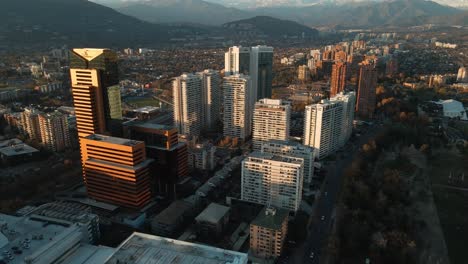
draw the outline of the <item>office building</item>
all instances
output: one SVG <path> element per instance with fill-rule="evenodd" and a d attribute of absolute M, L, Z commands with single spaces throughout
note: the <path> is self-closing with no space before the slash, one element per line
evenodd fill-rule
<path fill-rule="evenodd" d="M 120 87 L 119 85 L 115 85 L 110 87 L 109 88 L 108 86 L 107 91 L 109 106 L 109 115 L 111 119 L 116 120 L 121 120 L 123 119 L 121 102 L 121 96 Z"/>
<path fill-rule="evenodd" d="M 206 238 L 214 237 L 219 237 L 222 233 L 228 222 L 229 216 L 230 208 L 216 203 L 211 203 L 208 207 L 199 214 L 195 219 L 197 227 L 197 232 L 202 236 Z"/>
<path fill-rule="evenodd" d="M 281 255 L 288 230 L 288 219 L 289 211 L 280 208 L 270 207 L 266 206 L 261 211 L 250 225 L 250 253 L 254 258 L 269 259 L 275 259 Z"/>
<path fill-rule="evenodd" d="M 72 145 L 67 115 L 66 115 L 57 111 L 56 112 L 44 114 L 39 114 L 39 121 L 42 143 L 48 150 L 55 152 L 60 152 L 65 150 L 71 147 Z"/>
<path fill-rule="evenodd" d="M 268 46 L 255 46 L 250 48 L 234 46 L 230 48 L 225 54 L 225 76 L 240 74 L 250 75 L 251 81 L 251 90 L 254 101 L 263 98 L 271 98 L 272 92 L 272 81 L 273 75 L 272 71 L 273 61 L 273 48 Z"/>
<path fill-rule="evenodd" d="M 252 138 L 254 150 L 260 150 L 262 143 L 273 139 L 280 140 L 288 140 L 290 129 L 290 122 L 291 108 L 290 103 L 279 99 L 260 99 L 255 105 L 253 120 L 253 136 Z"/>
<path fill-rule="evenodd" d="M 298 79 L 302 81 L 308 81 L 310 78 L 310 73 L 309 66 L 305 65 L 300 65 L 298 68 Z M 315 65 L 314 66 L 315 68 Z"/>
<path fill-rule="evenodd" d="M 228 263 L 237 264 L 247 264 L 248 260 L 247 254 L 199 244 L 161 237 L 140 233 L 134 233 L 129 237 L 116 249 L 115 253 L 103 264 L 129 263 L 136 264 L 165 264 L 169 263 L 188 264 L 200 263 L 215 264 L 224 264 Z"/>
<path fill-rule="evenodd" d="M 468 81 L 468 76 L 467 69 L 464 67 L 460 67 L 458 71 L 457 78 L 457 82 L 462 83 L 467 83 Z"/>
<path fill-rule="evenodd" d="M 105 134 L 113 130 L 118 130 L 119 120 L 114 120 L 113 116 L 120 117 L 116 113 L 121 109 L 120 100 L 117 100 L 117 94 L 114 89 L 107 89 L 119 83 L 118 76 L 117 54 L 111 50 L 105 49 L 73 49 L 70 55 L 70 72 L 72 91 L 76 116 L 77 128 L 79 137 L 85 137 L 92 134 Z"/>
<path fill-rule="evenodd" d="M 171 125 L 165 125 L 159 124 L 157 119 L 144 121 L 132 121 L 124 123 L 124 136 L 131 139 L 145 142 L 147 157 L 154 160 L 150 167 L 153 183 L 153 185 L 158 193 L 176 194 L 176 184 L 185 179 L 189 175 L 188 164 L 188 155 L 187 144 L 179 141 L 179 135 L 177 129 Z"/>
<path fill-rule="evenodd" d="M 26 107 L 22 113 L 21 116 L 21 124 L 23 132 L 31 139 L 36 141 L 41 142 L 42 138 L 41 137 L 41 133 L 39 121 L 39 116 L 41 113 L 40 111 L 34 108 L 30 107 Z"/>
<path fill-rule="evenodd" d="M 367 61 L 361 63 L 359 78 L 358 90 L 356 107 L 356 111 L 358 115 L 362 118 L 372 118 L 375 110 L 376 104 L 376 98 L 377 74 L 377 70 L 374 63 Z"/>
<path fill-rule="evenodd" d="M 202 72 L 197 73 L 200 77 L 202 82 L 201 99 L 202 112 L 203 120 L 203 128 L 210 129 L 215 128 L 218 121 L 220 121 L 221 101 L 221 92 L 220 88 L 221 84 L 221 80 L 220 76 L 218 72 L 213 70 L 205 70 Z"/>
<path fill-rule="evenodd" d="M 252 113 L 252 106 L 254 102 L 252 97 L 250 97 L 249 92 L 251 86 L 250 77 L 240 74 L 242 75 L 233 75 L 225 77 L 223 85 L 224 99 L 223 126 L 223 135 L 233 138 L 237 138 L 243 140 L 247 138 L 251 135 Z"/>
<path fill-rule="evenodd" d="M 107 202 L 131 208 L 142 208 L 148 204 L 152 198 L 151 187 L 151 180 L 149 174 L 149 166 L 153 160 L 146 158 L 145 142 L 94 134 L 80 139 L 84 179 L 89 197 L 99 201 Z"/>
<path fill-rule="evenodd" d="M 203 120 L 201 96 L 202 92 L 202 81 L 198 75 L 192 74 L 184 74 L 173 80 L 173 90 L 174 112 L 174 123 L 180 134 L 182 134 L 190 137 L 195 136 L 199 136 L 202 128 Z"/>
<path fill-rule="evenodd" d="M 303 184 L 304 188 L 308 188 L 312 181 L 314 173 L 314 163 L 315 157 L 314 148 L 307 146 L 301 144 L 293 141 L 272 140 L 262 143 L 261 153 L 268 153 L 283 156 L 290 156 L 304 159 L 304 182 Z"/>
<path fill-rule="evenodd" d="M 331 78 L 330 97 L 333 97 L 339 93 L 344 91 L 346 87 L 347 71 L 347 66 L 346 62 L 340 61 L 333 63 Z"/>
<path fill-rule="evenodd" d="M 267 153 L 253 152 L 242 162 L 241 197 L 242 200 L 265 205 L 270 205 L 286 209 L 290 211 L 297 211 L 300 205 L 302 194 L 303 181 L 304 161 L 300 158 L 281 156 Z"/>
<path fill-rule="evenodd" d="M 341 146 L 344 146 L 350 138 L 352 134 L 353 123 L 355 111 L 355 105 L 356 99 L 355 92 L 349 92 L 347 93 L 341 93 L 330 99 L 331 102 L 341 102 L 343 106 L 343 114 L 341 130 Z"/>
<path fill-rule="evenodd" d="M 304 122 L 304 129 L 303 144 L 315 148 L 315 155 L 318 159 L 322 159 L 338 150 L 343 142 L 341 129 L 343 124 L 343 105 L 341 102 L 335 101 L 322 100 L 320 103 L 306 106 Z"/>

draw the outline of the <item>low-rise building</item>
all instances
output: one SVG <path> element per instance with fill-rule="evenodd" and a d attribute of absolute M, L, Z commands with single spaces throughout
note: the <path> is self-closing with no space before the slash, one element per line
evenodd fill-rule
<path fill-rule="evenodd" d="M 250 225 L 250 253 L 253 258 L 272 259 L 279 257 L 281 254 L 287 233 L 288 225 L 288 210 L 270 207 L 265 207 Z"/>
<path fill-rule="evenodd" d="M 153 233 L 159 235 L 169 237 L 173 236 L 179 229 L 183 223 L 186 223 L 193 211 L 192 208 L 192 204 L 182 200 L 178 200 L 173 202 L 170 206 L 154 217 L 151 223 L 151 228 Z"/>
<path fill-rule="evenodd" d="M 195 219 L 197 223 L 198 233 L 205 237 L 214 236 L 218 236 L 221 234 L 229 219 L 230 208 L 216 203 L 211 203 L 205 210 L 198 215 Z"/>

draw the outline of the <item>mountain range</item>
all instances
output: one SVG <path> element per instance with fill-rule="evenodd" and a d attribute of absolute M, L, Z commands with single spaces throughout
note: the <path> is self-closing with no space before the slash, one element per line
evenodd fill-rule
<path fill-rule="evenodd" d="M 185 22 L 215 26 L 219 26 L 228 22 L 245 19 L 256 16 L 270 16 L 287 20 L 292 20 L 309 27 L 326 26 L 335 26 L 351 28 L 362 27 L 366 28 L 386 26 L 418 25 L 435 21 L 447 24 L 441 17 L 446 17 L 448 22 L 453 15 L 464 16 L 461 10 L 430 1 L 422 0 L 365 1 L 333 0 L 335 1 L 305 0 L 300 1 L 294 0 L 270 0 L 254 1 L 257 7 L 249 9 L 240 9 L 209 2 L 205 0 L 138 0 L 124 1 L 114 0 L 113 4 L 119 12 L 153 23 L 164 23 Z M 243 4 L 241 0 L 231 2 Z M 108 0 L 93 0 L 97 1 L 110 1 Z"/>

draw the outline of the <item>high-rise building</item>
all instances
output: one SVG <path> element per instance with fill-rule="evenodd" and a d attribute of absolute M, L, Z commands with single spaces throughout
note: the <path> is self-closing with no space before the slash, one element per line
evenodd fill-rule
<path fill-rule="evenodd" d="M 288 228 L 288 218 L 289 214 L 288 211 L 280 208 L 269 207 L 265 207 L 258 215 L 250 225 L 250 253 L 255 257 L 266 259 L 273 259 L 278 257 L 281 255 Z"/>
<path fill-rule="evenodd" d="M 336 51 L 334 55 L 334 60 L 337 61 L 346 61 L 347 59 L 347 55 L 346 51 L 340 50 L 338 51 Z"/>
<path fill-rule="evenodd" d="M 341 130 L 343 122 L 343 103 L 335 101 L 322 100 L 320 103 L 307 106 L 305 112 L 303 145 L 314 147 L 316 152 L 316 156 L 318 159 L 322 159 L 339 149 L 343 140 L 341 139 L 342 135 Z"/>
<path fill-rule="evenodd" d="M 225 54 L 225 76 L 240 74 L 249 75 L 251 80 L 251 89 L 249 90 L 255 101 L 262 98 L 270 98 L 272 94 L 272 80 L 273 76 L 272 72 L 273 58 L 273 48 L 266 46 L 257 46 L 249 48 L 245 47 L 235 46 L 230 48 Z"/>
<path fill-rule="evenodd" d="M 146 157 L 145 142 L 94 134 L 80 139 L 84 179 L 87 189 L 88 195 L 92 198 L 99 201 L 108 202 L 130 208 L 137 208 L 141 209 L 149 203 L 152 197 L 149 171 L 149 167 L 152 161 Z"/>
<path fill-rule="evenodd" d="M 60 152 L 72 146 L 72 140 L 71 142 L 70 132 L 68 124 L 68 119 L 67 115 L 57 111 L 52 113 L 42 114 L 39 115 L 39 122 L 42 141 L 42 144 L 48 149 L 55 152 Z"/>
<path fill-rule="evenodd" d="M 205 171 L 213 171 L 216 165 L 215 162 L 215 157 L 216 147 L 209 143 L 205 143 L 203 144 L 197 144 L 193 146 L 189 146 L 188 151 L 188 160 L 189 166 L 193 169 L 197 169 Z"/>
<path fill-rule="evenodd" d="M 154 160 L 150 167 L 153 183 L 153 185 L 158 193 L 165 193 L 174 196 L 177 192 L 176 187 L 177 183 L 184 180 L 189 175 L 188 166 L 188 159 L 187 144 L 179 141 L 178 133 L 177 129 L 173 126 L 164 125 L 156 123 L 154 119 L 147 121 L 131 121 L 124 123 L 124 135 L 131 139 L 145 142 L 147 157 Z"/>
<path fill-rule="evenodd" d="M 174 121 L 179 133 L 190 137 L 193 136 L 199 136 L 200 134 L 203 122 L 201 97 L 202 91 L 202 82 L 199 75 L 191 74 L 184 74 L 173 80 L 173 90 L 174 112 Z"/>
<path fill-rule="evenodd" d="M 330 97 L 334 97 L 337 94 L 344 91 L 346 86 L 347 72 L 347 66 L 346 62 L 340 61 L 334 63 L 332 69 L 331 80 Z"/>
<path fill-rule="evenodd" d="M 300 65 L 298 68 L 298 79 L 304 81 L 308 81 L 310 78 L 310 71 L 308 66 L 306 65 Z"/>
<path fill-rule="evenodd" d="M 39 116 L 41 113 L 40 111 L 34 108 L 30 107 L 26 107 L 22 113 L 21 114 L 21 125 L 24 133 L 28 135 L 30 139 L 40 142 L 42 141 L 40 127 L 39 120 Z"/>
<path fill-rule="evenodd" d="M 262 46 L 258 46 L 252 47 L 251 52 L 251 65 L 249 74 L 252 80 L 252 87 L 256 88 L 255 91 L 255 100 L 258 100 L 262 98 L 271 98 L 272 94 L 272 85 L 273 73 L 272 69 L 273 63 L 273 48 L 268 46 Z"/>
<path fill-rule="evenodd" d="M 372 118 L 375 110 L 376 104 L 376 99 L 377 73 L 377 69 L 375 68 L 375 64 L 368 61 L 361 62 L 360 72 L 356 107 L 356 111 L 359 116 L 363 118 Z"/>
<path fill-rule="evenodd" d="M 265 205 L 270 205 L 286 209 L 294 212 L 298 210 L 302 197 L 303 177 L 304 163 L 303 159 L 299 158 L 275 155 L 267 153 L 253 152 L 242 162 L 241 197 L 242 200 Z"/>
<path fill-rule="evenodd" d="M 119 85 L 115 85 L 107 88 L 107 92 L 109 105 L 109 115 L 111 119 L 116 120 L 122 120 L 123 118 L 122 111 L 121 96 L 120 87 Z"/>
<path fill-rule="evenodd" d="M 225 54 L 225 76 L 233 75 L 238 74 L 243 74 L 248 75 L 250 71 L 250 55 L 251 49 L 247 47 L 235 46 L 230 48 Z"/>
<path fill-rule="evenodd" d="M 266 98 L 258 101 L 255 105 L 253 119 L 253 136 L 252 138 L 254 150 L 260 150 L 263 142 L 275 139 L 278 140 L 288 140 L 290 129 L 290 123 L 291 107 L 290 103 L 279 99 L 266 99 Z"/>
<path fill-rule="evenodd" d="M 224 101 L 223 124 L 223 135 L 244 140 L 251 135 L 252 113 L 252 97 L 250 97 L 249 90 L 251 84 L 249 76 L 247 76 L 240 74 L 242 75 L 234 75 L 225 77 L 223 83 Z"/>
<path fill-rule="evenodd" d="M 221 81 L 220 76 L 218 72 L 213 70 L 205 70 L 202 72 L 197 73 L 202 80 L 202 86 L 201 95 L 202 99 L 201 101 L 203 121 L 203 128 L 213 129 L 218 121 L 220 121 L 221 101 L 221 90 L 220 92 Z"/>
<path fill-rule="evenodd" d="M 393 58 L 390 58 L 386 63 L 386 76 L 392 77 L 398 73 L 398 63 L 397 59 Z"/>
<path fill-rule="evenodd" d="M 115 98 L 117 95 L 114 89 L 107 89 L 119 83 L 118 74 L 117 56 L 115 52 L 107 49 L 86 49 L 73 49 L 70 55 L 70 71 L 72 91 L 76 116 L 77 128 L 79 137 L 85 137 L 92 134 L 105 134 L 109 131 L 118 130 L 113 127 L 119 124 L 119 120 L 114 120 L 112 116 L 120 116 L 116 114 L 121 108 L 120 101 Z"/>
<path fill-rule="evenodd" d="M 464 67 L 460 67 L 457 75 L 457 82 L 461 83 L 465 83 L 468 82 L 468 73 L 466 68 Z"/>
<path fill-rule="evenodd" d="M 343 92 L 330 99 L 331 102 L 341 102 L 343 106 L 343 114 L 341 130 L 341 138 L 342 142 L 341 145 L 344 146 L 351 136 L 352 132 L 355 109 L 356 97 L 355 92 L 344 93 Z"/>
<path fill-rule="evenodd" d="M 314 173 L 314 163 L 315 157 L 314 148 L 307 146 L 301 144 L 293 141 L 271 140 L 262 144 L 261 153 L 268 153 L 283 156 L 290 156 L 304 159 L 304 180 L 303 187 L 307 189 L 312 182 L 313 177 Z"/>

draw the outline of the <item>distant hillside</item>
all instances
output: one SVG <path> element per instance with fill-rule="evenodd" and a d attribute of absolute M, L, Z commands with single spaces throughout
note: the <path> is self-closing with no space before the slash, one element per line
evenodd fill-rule
<path fill-rule="evenodd" d="M 212 25 L 218 26 L 227 22 L 247 18 L 253 16 L 248 12 L 233 8 L 229 8 L 221 5 L 200 0 L 149 0 L 147 1 L 139 1 L 127 2 L 124 6 L 120 5 L 116 10 L 124 14 L 139 18 L 146 21 L 156 23 L 165 23 L 184 22 L 197 24 Z"/>
<path fill-rule="evenodd" d="M 397 0 L 393 1 L 352 3 L 340 5 L 332 5 L 322 4 L 305 7 L 279 7 L 259 8 L 254 11 L 257 13 L 291 19 L 310 26 L 327 26 L 334 25 L 349 28 L 357 27 L 366 28 L 385 26 L 416 25 L 422 24 L 427 22 L 434 17 L 449 16 L 461 13 L 463 11 L 450 7 L 441 5 L 434 2 L 422 0 Z"/>
<path fill-rule="evenodd" d="M 248 19 L 230 22 L 223 25 L 223 27 L 227 29 L 232 30 L 242 35 L 266 35 L 272 38 L 279 38 L 285 35 L 292 36 L 300 36 L 303 34 L 308 37 L 314 37 L 318 35 L 318 31 L 309 27 L 305 26 L 293 21 L 277 19 L 272 17 L 266 16 L 259 16 Z"/>
<path fill-rule="evenodd" d="M 117 12 L 113 9 L 83 0 L 11 0 L 2 2 L 0 10 L 0 35 L 5 41 L 18 44 L 49 43 L 66 43 L 75 45 L 104 46 L 127 46 L 133 44 L 155 43 L 166 40 L 170 35 L 179 30 L 171 27 L 144 22 Z"/>

